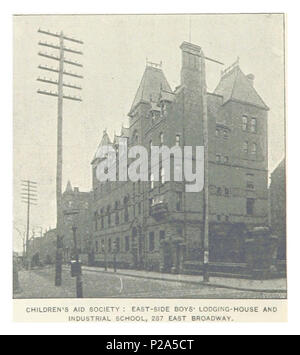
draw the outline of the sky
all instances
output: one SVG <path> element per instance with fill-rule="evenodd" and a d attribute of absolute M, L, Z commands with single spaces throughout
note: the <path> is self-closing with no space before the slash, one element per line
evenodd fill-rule
<path fill-rule="evenodd" d="M 270 109 L 268 121 L 269 163 L 269 171 L 273 170 L 284 156 L 285 145 L 284 136 L 284 48 L 283 15 L 275 14 L 251 15 L 130 15 L 14 16 L 14 86 L 13 90 L 14 108 L 14 250 L 22 251 L 21 232 L 26 228 L 26 205 L 21 202 L 21 179 L 28 179 L 38 183 L 38 205 L 32 207 L 31 220 L 31 230 L 35 229 L 37 236 L 41 227 L 45 230 L 56 225 L 56 208 L 55 197 L 57 98 L 37 94 L 37 89 L 46 89 L 55 91 L 55 87 L 35 81 L 39 77 L 56 78 L 55 74 L 38 69 L 38 64 L 47 64 L 55 67 L 56 62 L 38 56 L 39 51 L 57 54 L 56 50 L 46 49 L 38 45 L 39 40 L 56 43 L 57 39 L 37 33 L 39 28 L 56 33 L 62 31 L 68 36 L 80 39 L 85 43 L 80 45 L 71 42 L 65 43 L 69 47 L 82 50 L 83 56 L 66 53 L 66 57 L 83 63 L 83 68 L 69 67 L 65 68 L 83 75 L 83 80 L 69 78 L 65 81 L 81 85 L 83 89 L 80 93 L 83 102 L 65 100 L 63 118 L 63 190 L 69 180 L 82 191 L 91 191 L 91 161 L 99 143 L 105 128 L 112 138 L 115 132 L 119 134 L 122 124 L 127 124 L 127 116 L 146 66 L 146 60 L 162 64 L 163 70 L 173 90 L 180 82 L 181 53 L 179 48 L 182 41 L 190 41 L 201 46 L 206 56 L 219 60 L 229 66 L 239 57 L 241 70 L 246 74 L 253 73 L 255 77 L 255 87 L 258 92 Z M 225 68 L 207 61 L 207 83 L 209 92 L 214 90 L 220 78 L 220 71 Z M 66 90 L 66 93 L 79 94 L 74 90 Z"/>

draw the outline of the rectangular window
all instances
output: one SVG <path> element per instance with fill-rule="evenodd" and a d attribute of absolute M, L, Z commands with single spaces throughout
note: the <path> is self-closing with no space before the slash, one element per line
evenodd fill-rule
<path fill-rule="evenodd" d="M 96 253 L 100 252 L 99 251 L 99 244 L 97 240 L 95 244 Z"/>
<path fill-rule="evenodd" d="M 253 190 L 255 189 L 254 180 L 254 175 L 252 174 L 247 174 L 246 177 L 246 186 L 248 190 Z"/>
<path fill-rule="evenodd" d="M 150 252 L 154 250 L 155 248 L 155 236 L 154 232 L 150 232 L 149 235 L 149 250 Z"/>
<path fill-rule="evenodd" d="M 247 116 L 243 116 L 242 121 L 242 129 L 243 131 L 247 131 L 248 127 L 248 118 Z"/>
<path fill-rule="evenodd" d="M 112 250 L 112 242 L 110 238 L 109 237 L 108 244 L 108 252 L 110 253 Z"/>
<path fill-rule="evenodd" d="M 115 217 L 115 224 L 118 225 L 119 223 L 119 214 L 120 213 L 116 212 Z"/>
<path fill-rule="evenodd" d="M 257 120 L 256 118 L 252 118 L 251 121 L 251 131 L 252 133 L 256 133 L 257 131 Z"/>
<path fill-rule="evenodd" d="M 128 252 L 130 250 L 129 237 L 130 236 L 125 236 L 125 252 Z"/>
<path fill-rule="evenodd" d="M 180 135 L 176 135 L 176 146 L 180 146 Z"/>
<path fill-rule="evenodd" d="M 162 145 L 164 142 L 164 135 L 161 131 L 160 136 L 160 144 Z"/>
<path fill-rule="evenodd" d="M 216 162 L 219 163 L 221 162 L 221 155 L 217 154 L 216 157 Z"/>
<path fill-rule="evenodd" d="M 247 198 L 246 205 L 247 215 L 254 215 L 254 211 L 255 199 L 251 198 Z"/>
<path fill-rule="evenodd" d="M 215 133 L 216 137 L 219 137 L 220 135 L 220 130 L 218 129 L 216 129 Z"/>
<path fill-rule="evenodd" d="M 138 204 L 138 210 L 139 216 L 142 212 L 142 206 L 140 201 Z"/>
<path fill-rule="evenodd" d="M 246 140 L 243 145 L 243 149 L 244 153 L 248 153 L 248 143 Z"/>
<path fill-rule="evenodd" d="M 255 143 L 253 143 L 251 149 L 251 151 L 252 155 L 256 155 L 257 153 L 257 144 Z"/>

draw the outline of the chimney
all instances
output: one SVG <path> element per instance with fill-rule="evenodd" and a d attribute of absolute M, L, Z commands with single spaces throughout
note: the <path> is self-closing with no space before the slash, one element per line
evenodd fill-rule
<path fill-rule="evenodd" d="M 249 74 L 246 76 L 251 85 L 254 86 L 254 84 L 255 76 L 253 74 Z"/>
<path fill-rule="evenodd" d="M 192 44 L 184 41 L 180 47 L 182 51 L 182 57 L 181 80 L 181 85 L 185 85 L 189 89 L 195 90 L 196 89 L 200 90 L 201 86 L 201 66 L 200 64 L 202 51 L 200 46 Z"/>

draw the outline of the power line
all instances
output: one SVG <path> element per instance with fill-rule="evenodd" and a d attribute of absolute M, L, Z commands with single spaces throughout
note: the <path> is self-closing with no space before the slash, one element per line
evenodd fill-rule
<path fill-rule="evenodd" d="M 57 90 L 55 91 L 38 89 L 37 93 L 48 96 L 56 97 L 58 101 L 57 128 L 57 162 L 56 185 L 57 217 L 57 245 L 56 260 L 55 283 L 56 286 L 61 286 L 62 282 L 62 251 L 63 247 L 62 242 L 63 237 L 62 232 L 63 215 L 62 214 L 62 177 L 63 139 L 62 135 L 63 115 L 63 101 L 68 100 L 81 102 L 82 101 L 81 97 L 64 94 L 63 89 L 65 87 L 76 90 L 82 90 L 82 88 L 76 84 L 64 82 L 64 77 L 67 76 L 78 79 L 83 79 L 83 76 L 76 72 L 65 70 L 65 64 L 81 68 L 84 66 L 80 63 L 70 58 L 65 58 L 65 52 L 77 55 L 83 55 L 82 51 L 65 46 L 66 41 L 83 45 L 82 41 L 65 35 L 62 31 L 59 33 L 54 33 L 40 29 L 37 32 L 58 39 L 60 43 L 56 44 L 40 41 L 38 43 L 39 45 L 56 51 L 56 54 L 39 51 L 38 55 L 48 60 L 58 62 L 58 67 L 53 67 L 43 64 L 38 66 L 39 69 L 53 73 L 58 74 L 58 79 L 46 78 L 37 77 L 37 81 L 56 86 Z"/>

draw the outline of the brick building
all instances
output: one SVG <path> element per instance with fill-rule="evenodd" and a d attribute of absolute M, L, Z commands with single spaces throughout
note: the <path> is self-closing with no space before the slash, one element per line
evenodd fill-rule
<path fill-rule="evenodd" d="M 266 225 L 268 220 L 268 190 L 267 186 L 268 170 L 267 124 L 268 108 L 254 88 L 254 75 L 244 75 L 237 62 L 222 73 L 219 84 L 214 92 L 207 94 L 209 133 L 209 193 L 210 247 L 212 260 L 236 262 L 243 261 L 245 231 L 253 226 Z M 202 260 L 203 254 L 203 192 L 186 192 L 186 182 L 165 181 L 164 176 L 165 172 L 160 168 L 160 182 L 154 182 L 149 175 L 150 182 L 99 182 L 96 177 L 96 170 L 99 159 L 97 152 L 92 162 L 93 176 L 92 211 L 95 260 L 99 265 L 113 260 L 113 252 L 117 253 L 118 263 L 123 266 L 176 272 L 181 270 L 185 261 Z M 203 84 L 201 50 L 199 46 L 185 42 L 181 45 L 182 63 L 180 85 L 173 90 L 170 86 L 160 66 L 152 63 L 148 63 L 129 113 L 129 128 L 122 128 L 120 135 L 111 140 L 105 130 L 100 145 L 112 145 L 117 151 L 120 137 L 127 139 L 129 147 L 137 144 L 142 145 L 148 149 L 153 145 L 180 146 L 203 146 L 202 107 L 201 88 Z M 171 172 L 174 171 L 174 159 L 171 159 Z"/>
<path fill-rule="evenodd" d="M 33 266 L 40 264 L 40 263 L 45 264 L 52 264 L 55 262 L 56 252 L 56 242 L 57 238 L 56 229 L 50 229 L 44 233 L 42 237 L 33 238 L 29 241 L 28 250 L 28 258 Z"/>
<path fill-rule="evenodd" d="M 91 216 L 91 192 L 81 192 L 77 186 L 73 188 L 69 180 L 62 197 L 63 213 L 64 217 L 63 230 L 63 241 L 64 255 L 63 257 L 65 262 L 69 261 L 72 255 L 74 256 L 74 242 L 73 227 L 76 227 L 77 246 L 83 262 L 88 263 L 88 257 L 92 258 L 92 243 L 91 239 L 93 236 L 93 226 Z"/>

